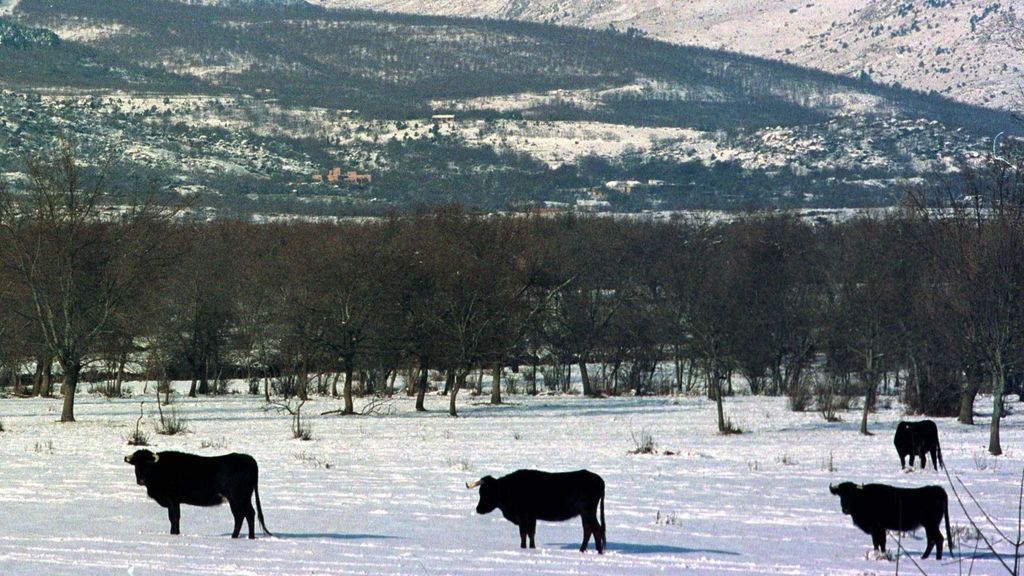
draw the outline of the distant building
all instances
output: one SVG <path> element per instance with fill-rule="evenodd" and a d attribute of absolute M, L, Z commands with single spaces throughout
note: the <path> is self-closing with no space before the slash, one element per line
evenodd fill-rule
<path fill-rule="evenodd" d="M 432 122 L 435 124 L 453 124 L 456 120 L 456 116 L 453 114 L 436 114 L 431 117 Z"/>
<path fill-rule="evenodd" d="M 372 174 L 361 174 L 356 171 L 349 171 L 343 172 L 341 167 L 336 167 L 331 169 L 327 176 L 327 182 L 334 184 L 359 185 L 363 185 L 372 183 Z M 319 177 L 314 177 L 314 181 L 323 181 L 316 179 Z"/>
<path fill-rule="evenodd" d="M 346 184 L 359 185 L 372 183 L 372 174 L 360 174 L 355 171 L 348 171 L 345 175 L 344 181 Z"/>

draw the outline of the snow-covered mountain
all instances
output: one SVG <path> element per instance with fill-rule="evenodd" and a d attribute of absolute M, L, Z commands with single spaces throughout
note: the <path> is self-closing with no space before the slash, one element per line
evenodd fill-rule
<path fill-rule="evenodd" d="M 1022 56 L 1012 51 L 1009 26 L 1024 10 L 1024 0 L 309 0 L 322 6 L 356 8 L 439 15 L 516 19 L 600 28 L 636 28 L 658 39 L 742 52 L 848 75 L 868 74 L 874 80 L 921 90 L 933 90 L 961 101 L 993 107 L 1011 107 L 1018 101 Z"/>

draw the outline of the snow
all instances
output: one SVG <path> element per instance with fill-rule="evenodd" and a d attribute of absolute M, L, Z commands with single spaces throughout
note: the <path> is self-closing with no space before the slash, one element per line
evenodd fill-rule
<path fill-rule="evenodd" d="M 319 413 L 339 406 L 329 399 L 313 399 L 302 409 L 313 427 L 314 441 L 291 440 L 288 415 L 264 411 L 261 398 L 240 394 L 195 400 L 178 397 L 172 407 L 187 420 L 191 433 L 173 437 L 151 435 L 157 450 L 175 449 L 209 455 L 234 451 L 252 453 L 260 463 L 260 495 L 272 538 L 232 541 L 229 510 L 184 507 L 181 536 L 170 537 L 166 512 L 145 496 L 122 457 L 134 450 L 124 442 L 145 400 L 143 429 L 152 432 L 156 416 L 151 384 L 147 395 L 112 401 L 81 391 L 74 424 L 58 424 L 59 400 L 0 399 L 0 416 L 6 431 L 0 434 L 0 574 L 145 575 L 456 574 L 892 574 L 896 564 L 870 555 L 870 538 L 855 528 L 828 491 L 828 483 L 846 480 L 913 486 L 947 482 L 940 471 L 901 472 L 890 438 L 900 409 L 883 409 L 870 420 L 875 437 L 857 434 L 857 413 L 843 413 L 843 422 L 828 424 L 816 413 L 789 413 L 783 399 L 740 397 L 726 399 L 726 410 L 745 434 L 725 437 L 714 433 L 714 404 L 702 398 L 650 398 L 508 397 L 512 405 L 491 408 L 463 392 L 460 419 L 445 416 L 446 397 L 428 396 L 429 414 L 414 414 L 410 398 L 395 397 L 393 416 L 321 417 Z M 577 521 L 539 524 L 537 550 L 519 550 L 517 529 L 498 514 L 475 515 L 476 493 L 463 488 L 466 481 L 528 467 L 555 470 L 588 468 L 606 479 L 609 551 L 603 556 L 576 552 L 582 533 Z M 986 456 L 987 425 L 962 426 L 949 419 L 939 419 L 945 460 L 1007 531 L 1015 527 L 1017 492 L 1024 453 L 1015 451 L 1024 438 L 1024 415 L 1010 415 L 1003 425 L 1004 457 Z M 631 432 L 649 431 L 660 450 L 677 454 L 631 455 Z M 957 574 L 958 560 L 922 561 L 929 574 Z M 996 560 L 979 553 L 974 574 L 997 574 Z M 924 551 L 923 531 L 902 538 L 912 554 Z M 950 509 L 955 530 L 967 522 L 954 500 Z M 984 416 L 991 399 L 980 398 L 977 406 Z"/>
<path fill-rule="evenodd" d="M 102 23 L 78 22 L 66 20 L 60 25 L 50 29 L 63 40 L 84 43 L 90 43 L 105 40 L 121 34 L 131 33 L 130 29 L 117 22 Z"/>
<path fill-rule="evenodd" d="M 527 20 L 602 29 L 612 26 L 621 31 L 633 27 L 663 41 L 741 52 L 855 77 L 865 70 L 875 81 L 900 84 L 921 91 L 935 90 L 955 100 L 1005 109 L 1017 105 L 1019 72 L 1010 25 L 1024 9 L 1024 0 L 964 0 L 956 2 L 907 2 L 890 0 L 646 0 L 310 0 L 316 4 L 337 8 L 357 8 L 426 14 Z"/>
<path fill-rule="evenodd" d="M 20 1 L 21 0 L 0 0 L 0 16 L 8 15 L 16 8 Z"/>

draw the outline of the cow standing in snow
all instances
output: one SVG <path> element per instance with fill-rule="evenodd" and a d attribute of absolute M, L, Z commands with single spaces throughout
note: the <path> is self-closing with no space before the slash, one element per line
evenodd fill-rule
<path fill-rule="evenodd" d="M 898 423 L 894 438 L 894 444 L 901 461 L 901 467 L 905 467 L 905 456 L 910 455 L 910 468 L 914 467 L 915 457 L 920 457 L 922 470 L 926 467 L 926 454 L 930 453 L 933 465 L 936 471 L 940 464 L 944 466 L 938 435 L 937 425 L 931 420 L 924 420 L 919 422 L 910 422 L 902 421 Z"/>
<path fill-rule="evenodd" d="M 928 486 L 911 489 L 901 488 L 878 484 L 861 485 L 848 482 L 829 487 L 832 494 L 840 497 L 843 513 L 851 516 L 854 524 L 864 532 L 871 535 L 875 550 L 886 552 L 886 530 L 909 531 L 924 526 L 927 543 L 922 559 L 928 558 L 934 546 L 937 560 L 942 560 L 943 539 L 941 531 L 941 523 L 944 517 L 949 550 L 952 557 L 953 542 L 950 529 L 947 492 L 940 486 Z"/>
<path fill-rule="evenodd" d="M 271 535 L 265 524 L 258 491 L 258 468 L 256 460 L 249 455 L 236 453 L 214 457 L 207 457 L 172 451 L 154 453 L 148 450 L 139 450 L 123 459 L 134 466 L 137 484 L 146 487 L 149 496 L 167 509 L 171 525 L 170 534 L 180 534 L 180 505 L 215 506 L 225 502 L 229 503 L 234 519 L 233 539 L 239 537 L 243 519 L 248 522 L 248 538 L 255 539 L 254 516 L 258 513 L 259 522 L 265 534 Z M 251 497 L 255 494 L 256 510 L 252 508 Z"/>
<path fill-rule="evenodd" d="M 522 548 L 527 548 L 527 537 L 531 548 L 535 548 L 536 524 L 538 520 L 551 521 L 565 521 L 580 515 L 585 536 L 579 551 L 586 552 L 592 534 L 598 554 L 602 554 L 606 545 L 606 535 L 604 515 L 604 503 L 605 483 L 599 475 L 585 470 L 561 473 L 551 473 L 533 470 L 520 470 L 496 479 L 488 475 L 466 486 L 470 489 L 480 487 L 480 498 L 477 508 L 478 514 L 487 514 L 498 508 L 506 519 L 519 527 Z M 597 516 L 600 506 L 600 522 Z"/>

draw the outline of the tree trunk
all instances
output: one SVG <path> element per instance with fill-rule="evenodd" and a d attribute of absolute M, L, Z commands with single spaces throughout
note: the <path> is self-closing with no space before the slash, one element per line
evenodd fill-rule
<path fill-rule="evenodd" d="M 208 372 L 209 372 L 208 363 L 208 359 L 204 357 L 199 367 L 199 376 L 200 380 L 198 392 L 203 395 L 210 395 L 209 379 Z"/>
<path fill-rule="evenodd" d="M 722 384 L 721 378 L 719 376 L 716 371 L 713 376 L 713 387 L 715 391 L 715 395 L 718 425 L 718 429 L 720 433 L 726 433 L 729 427 L 727 426 L 724 415 L 724 406 Z"/>
<path fill-rule="evenodd" d="M 331 393 L 333 398 L 338 398 L 339 396 L 337 385 L 340 378 L 340 373 L 336 371 L 332 379 L 331 389 Z"/>
<path fill-rule="evenodd" d="M 345 367 L 345 379 L 343 389 L 344 405 L 343 414 L 347 415 L 354 414 L 353 400 L 352 395 L 353 373 L 354 369 L 352 363 L 346 360 Z"/>
<path fill-rule="evenodd" d="M 491 405 L 498 405 L 502 404 L 501 391 L 501 383 L 502 367 L 500 363 L 496 363 L 493 368 L 492 374 L 491 397 Z"/>
<path fill-rule="evenodd" d="M 303 356 L 299 369 L 297 387 L 298 396 L 300 400 L 308 400 L 308 360 Z"/>
<path fill-rule="evenodd" d="M 49 397 L 52 392 L 52 360 L 48 357 L 41 357 L 37 359 L 36 379 L 34 385 L 33 395 L 44 397 Z"/>
<path fill-rule="evenodd" d="M 44 364 L 44 360 L 41 358 L 36 358 L 36 365 L 33 377 L 33 387 L 32 396 L 42 396 L 42 385 Z"/>
<path fill-rule="evenodd" d="M 424 404 L 425 395 L 428 384 L 428 369 L 425 365 L 421 366 L 416 393 L 417 393 L 415 408 L 416 412 L 425 412 L 426 410 Z"/>
<path fill-rule="evenodd" d="M 63 423 L 75 422 L 74 409 L 75 394 L 77 389 L 81 369 L 81 365 L 77 363 L 71 363 L 62 367 L 64 371 L 64 387 L 65 391 L 63 401 L 62 412 L 60 421 Z"/>
<path fill-rule="evenodd" d="M 981 381 L 984 376 L 979 370 L 969 369 L 966 372 L 966 381 L 961 391 L 959 416 L 958 421 L 963 424 L 974 425 L 974 405 L 980 389 Z"/>
<path fill-rule="evenodd" d="M 467 370 L 458 370 L 453 383 L 450 393 L 449 402 L 450 400 L 449 411 L 449 415 L 455 417 L 458 415 L 456 409 L 456 402 L 457 394 L 464 384 L 467 375 L 469 371 Z"/>
<path fill-rule="evenodd" d="M 864 358 L 865 362 L 864 370 L 861 377 L 864 379 L 865 393 L 860 430 L 861 435 L 872 435 L 868 430 L 868 415 L 874 402 L 874 397 L 878 384 L 878 377 L 874 370 L 874 356 L 872 351 L 866 353 Z"/>
<path fill-rule="evenodd" d="M 578 365 L 580 370 L 582 385 L 583 395 L 589 397 L 593 396 L 594 394 L 591 384 L 585 358 L 581 357 Z"/>
<path fill-rule="evenodd" d="M 11 369 L 11 373 L 13 388 L 13 393 L 15 397 L 20 397 L 22 394 L 22 387 L 21 376 L 17 367 L 17 362 L 13 362 Z"/>
<path fill-rule="evenodd" d="M 450 392 L 453 386 L 455 378 L 455 374 L 454 370 L 450 369 L 445 371 L 445 381 L 444 388 L 442 392 L 442 396 L 447 396 Z"/>
<path fill-rule="evenodd" d="M 996 362 L 992 374 L 993 411 L 990 428 L 989 453 L 993 455 L 1002 455 L 1000 439 L 1000 422 L 1002 415 L 1003 404 L 1002 399 L 1005 384 L 1004 369 L 1001 362 Z"/>
<path fill-rule="evenodd" d="M 117 397 L 122 397 L 122 389 L 125 373 L 125 367 L 127 360 L 127 352 L 123 352 L 119 355 L 118 364 L 114 387 Z"/>
<path fill-rule="evenodd" d="M 197 393 L 198 371 L 197 367 L 194 363 L 190 363 L 191 383 L 190 389 L 188 394 L 190 398 L 197 398 Z"/>

